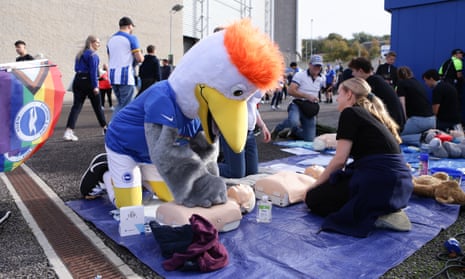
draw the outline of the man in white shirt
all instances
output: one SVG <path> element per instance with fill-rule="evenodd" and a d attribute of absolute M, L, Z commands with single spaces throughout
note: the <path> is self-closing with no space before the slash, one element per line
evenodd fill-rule
<path fill-rule="evenodd" d="M 114 112 L 115 113 L 119 111 L 131 101 L 133 97 L 135 84 L 134 62 L 141 63 L 144 58 L 141 51 L 137 37 L 131 34 L 135 26 L 130 18 L 126 17 L 120 18 L 119 25 L 120 29 L 110 38 L 107 44 L 107 52 L 109 56 L 109 75 L 113 90 L 118 102 Z"/>
<path fill-rule="evenodd" d="M 293 96 L 294 100 L 289 104 L 288 111 L 288 118 L 283 121 L 274 128 L 271 134 L 274 141 L 280 132 L 286 128 L 290 129 L 288 135 L 292 134 L 298 138 L 307 141 L 313 141 L 316 135 L 316 115 L 319 111 L 318 98 L 318 92 L 325 87 L 325 77 L 321 73 L 323 62 L 321 55 L 313 55 L 309 64 L 309 68 L 305 71 L 297 72 L 294 76 L 289 86 L 288 91 L 289 95 Z M 308 113 L 307 108 L 313 109 L 313 113 Z"/>

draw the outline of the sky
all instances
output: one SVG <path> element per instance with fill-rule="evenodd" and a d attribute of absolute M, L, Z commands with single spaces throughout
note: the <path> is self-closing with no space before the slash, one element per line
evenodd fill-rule
<path fill-rule="evenodd" d="M 326 37 L 331 33 L 337 33 L 348 39 L 352 38 L 353 33 L 365 32 L 371 35 L 379 36 L 390 34 L 391 15 L 384 10 L 384 0 L 298 0 L 298 41 L 305 38 L 311 38 Z M 240 17 L 238 9 L 239 6 L 238 1 L 220 0 L 210 0 L 210 12 L 209 29 L 212 30 L 216 26 L 226 25 Z M 262 30 L 264 29 L 265 5 L 265 0 L 251 0 L 252 6 L 251 14 L 253 23 Z"/>
<path fill-rule="evenodd" d="M 328 0 L 324 1 L 314 0 L 298 0 L 298 39 L 325 37 L 332 33 L 336 33 L 347 39 L 353 38 L 352 33 L 364 32 L 371 35 L 380 36 L 390 33 L 391 15 L 384 10 L 384 0 Z"/>

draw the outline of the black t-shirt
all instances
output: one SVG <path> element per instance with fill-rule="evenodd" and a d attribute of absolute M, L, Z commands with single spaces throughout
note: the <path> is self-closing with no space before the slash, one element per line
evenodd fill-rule
<path fill-rule="evenodd" d="M 401 104 L 397 95 L 393 88 L 387 83 L 378 75 L 370 75 L 366 80 L 371 87 L 374 94 L 383 101 L 390 115 L 399 126 L 401 131 L 405 123 L 405 118 Z"/>
<path fill-rule="evenodd" d="M 336 139 L 344 139 L 352 141 L 352 147 L 350 153 L 354 160 L 356 160 L 369 155 L 380 154 L 400 154 L 400 148 L 398 143 L 387 127 L 373 116 L 364 108 L 357 106 L 353 106 L 344 109 L 340 114 Z"/>
<path fill-rule="evenodd" d="M 35 59 L 29 54 L 25 54 L 27 55 L 17 57 L 16 60 L 16 62 L 26 61 L 33 60 Z"/>
<path fill-rule="evenodd" d="M 405 101 L 406 113 L 408 118 L 414 116 L 424 117 L 428 117 L 433 116 L 432 106 L 428 99 L 426 89 L 418 80 L 412 78 L 410 79 L 402 79 L 398 81 L 397 91 L 398 97 L 405 97 Z"/>
<path fill-rule="evenodd" d="M 461 122 L 460 110 L 460 106 L 457 91 L 455 87 L 449 83 L 440 81 L 432 90 L 432 104 L 440 104 L 439 109 L 437 115 L 437 120 L 448 122 L 457 123 Z"/>

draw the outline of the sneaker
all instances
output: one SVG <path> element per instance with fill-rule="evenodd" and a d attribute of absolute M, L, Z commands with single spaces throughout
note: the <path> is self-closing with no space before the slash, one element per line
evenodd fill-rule
<path fill-rule="evenodd" d="M 278 133 L 279 138 L 287 138 L 289 133 L 290 133 L 291 129 L 290 128 L 286 128 L 282 130 Z"/>
<path fill-rule="evenodd" d="M 277 128 L 274 128 L 271 133 L 271 138 L 272 140 L 276 140 L 277 136 L 278 138 L 279 133 L 280 132 L 275 129 Z"/>
<path fill-rule="evenodd" d="M 104 106 L 101 106 L 102 111 L 106 110 L 105 109 Z"/>
<path fill-rule="evenodd" d="M 399 210 L 399 211 L 381 216 L 376 220 L 375 225 L 376 228 L 384 229 L 388 229 L 396 231 L 402 231 L 400 232 L 410 231 L 412 226 L 410 221 L 408 217 L 403 210 Z"/>
<path fill-rule="evenodd" d="M 0 224 L 3 224 L 10 216 L 11 215 L 11 211 L 0 211 Z"/>
<path fill-rule="evenodd" d="M 111 111 L 114 111 L 114 107 L 112 105 L 110 108 Z"/>
<path fill-rule="evenodd" d="M 73 130 L 69 129 L 67 129 L 64 134 L 63 139 L 66 141 L 78 141 L 78 137 L 74 134 Z"/>
<path fill-rule="evenodd" d="M 81 178 L 80 187 L 80 192 L 84 197 L 93 196 L 90 194 L 99 192 L 97 196 L 101 196 L 101 194 L 96 187 L 98 188 L 103 181 L 103 176 L 106 171 L 108 171 L 108 166 L 106 153 L 101 153 L 94 157 L 89 166 Z"/>
<path fill-rule="evenodd" d="M 272 111 L 273 110 L 276 110 L 277 108 L 277 107 L 273 105 L 274 106 L 271 106 Z"/>

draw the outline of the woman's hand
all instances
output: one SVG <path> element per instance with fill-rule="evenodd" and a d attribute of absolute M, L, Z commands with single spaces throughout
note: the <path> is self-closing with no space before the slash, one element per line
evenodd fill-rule
<path fill-rule="evenodd" d="M 263 136 L 263 142 L 267 143 L 271 141 L 271 134 L 269 130 L 265 124 L 261 127 L 261 128 Z"/>

